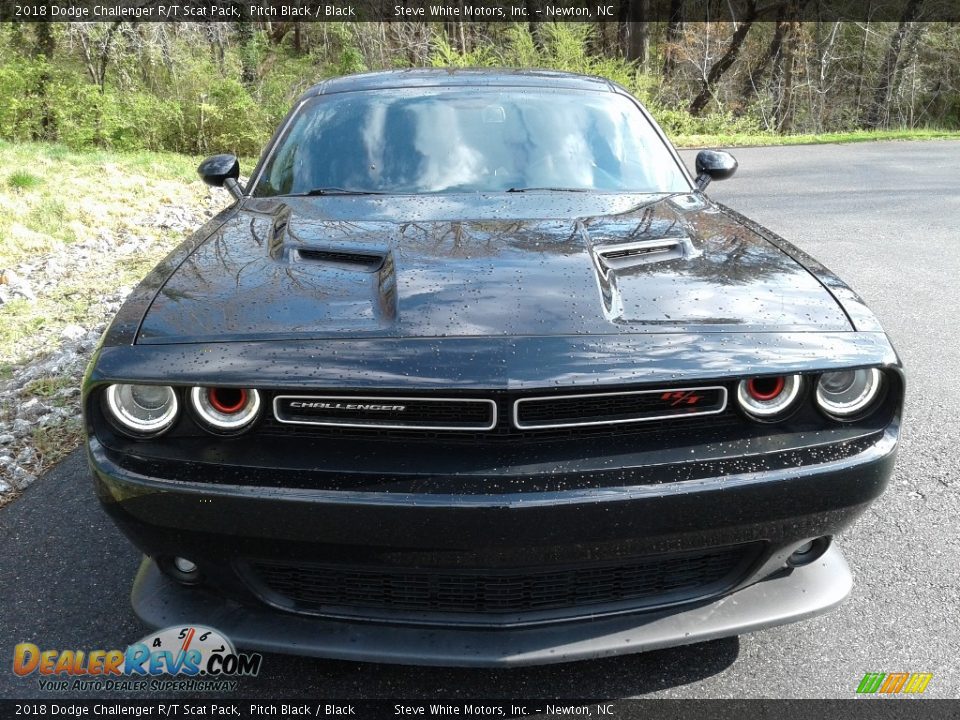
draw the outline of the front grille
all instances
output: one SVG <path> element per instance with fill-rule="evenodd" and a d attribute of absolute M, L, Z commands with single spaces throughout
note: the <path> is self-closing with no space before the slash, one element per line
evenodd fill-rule
<path fill-rule="evenodd" d="M 274 415 L 280 423 L 342 427 L 467 431 L 492 429 L 496 425 L 497 407 L 495 401 L 482 399 L 380 396 L 306 395 L 278 395 L 273 399 Z"/>
<path fill-rule="evenodd" d="M 278 393 L 272 398 L 273 416 L 268 422 L 267 429 L 277 426 L 316 426 L 313 431 L 328 434 L 344 428 L 408 431 L 415 439 L 417 433 L 436 432 L 456 440 L 455 435 L 475 433 L 513 436 L 516 440 L 529 433 L 549 434 L 555 430 L 575 430 L 631 424 L 677 429 L 686 421 L 695 419 L 697 425 L 706 429 L 712 425 L 710 416 L 724 417 L 724 425 L 733 414 L 728 412 L 728 388 L 719 385 L 563 394 L 547 396 L 518 392 L 497 391 L 465 397 L 448 397 L 391 395 L 363 396 L 344 393 L 325 394 L 306 392 L 299 394 Z"/>
<path fill-rule="evenodd" d="M 623 423 L 717 414 L 726 408 L 727 389 L 719 387 L 706 387 L 599 393 L 525 398 L 517 400 L 514 406 L 514 425 L 522 429 L 549 428 Z"/>
<path fill-rule="evenodd" d="M 633 443 L 632 448 L 671 446 L 727 441 L 747 437 L 759 432 L 757 424 L 744 422 L 739 413 L 729 410 L 717 415 L 671 418 L 663 421 L 528 429 L 518 429 L 509 421 L 510 407 L 501 405 L 498 422 L 494 430 L 466 432 L 429 431 L 409 428 L 383 429 L 357 427 L 293 425 L 279 423 L 273 417 L 266 417 L 259 427 L 261 433 L 286 437 L 317 438 L 365 443 L 371 441 L 407 446 L 411 444 L 426 445 L 492 447 L 541 447 L 546 443 L 593 442 Z"/>
<path fill-rule="evenodd" d="M 426 616 L 446 615 L 449 621 L 490 621 L 507 616 L 522 619 L 562 618 L 611 610 L 638 609 L 681 602 L 717 595 L 732 586 L 743 574 L 756 549 L 749 546 L 734 546 L 678 555 L 653 556 L 598 566 L 494 570 L 348 567 L 259 561 L 250 563 L 250 576 L 256 592 L 272 603 L 295 612 L 415 621 Z"/>

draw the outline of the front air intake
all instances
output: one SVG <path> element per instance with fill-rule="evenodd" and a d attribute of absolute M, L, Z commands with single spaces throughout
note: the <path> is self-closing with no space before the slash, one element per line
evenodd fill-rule
<path fill-rule="evenodd" d="M 685 236 L 681 238 L 664 238 L 606 245 L 595 248 L 595 252 L 601 263 L 608 268 L 614 270 L 622 269 L 650 263 L 678 259 L 691 256 L 695 254 L 691 240 Z"/>
<path fill-rule="evenodd" d="M 353 269 L 369 272 L 375 272 L 381 268 L 386 256 L 377 254 L 340 250 L 309 248 L 301 248 L 296 251 L 299 261 L 326 263 L 342 266 L 348 266 Z"/>

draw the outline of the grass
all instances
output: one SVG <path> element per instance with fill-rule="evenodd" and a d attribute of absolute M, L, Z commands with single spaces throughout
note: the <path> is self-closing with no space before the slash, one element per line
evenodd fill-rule
<path fill-rule="evenodd" d="M 960 131 L 924 129 L 912 130 L 856 131 L 837 133 L 781 135 L 770 133 L 742 133 L 703 135 L 683 135 L 670 138 L 676 146 L 685 148 L 708 147 L 778 146 L 785 145 L 824 144 L 903 140 L 926 140 L 945 139 L 960 140 Z"/>
<path fill-rule="evenodd" d="M 6 183 L 8 187 L 14 190 L 28 190 L 37 187 L 42 183 L 42 179 L 28 172 L 22 170 L 18 170 L 11 174 L 8 178 Z"/>
<path fill-rule="evenodd" d="M 1 143 L 0 168 L 25 168 L 0 177 L 0 269 L 16 269 L 23 264 L 33 267 L 27 281 L 33 280 L 37 301 L 15 299 L 0 306 L 0 364 L 18 363 L 50 348 L 37 338 L 58 339 L 60 329 L 69 324 L 85 325 L 98 318 L 97 306 L 104 295 L 137 282 L 184 234 L 140 222 L 164 205 L 183 206 L 198 204 L 208 193 L 195 173 L 199 158 L 170 153 L 90 151 L 76 151 L 57 145 L 33 143 Z M 87 267 L 61 266 L 48 270 L 47 278 L 55 281 L 50 289 L 41 293 L 36 287 L 36 276 L 43 273 L 46 260 L 73 243 L 118 243 L 142 239 L 145 250 L 121 258 L 94 249 Z"/>
<path fill-rule="evenodd" d="M 50 468 L 69 454 L 82 440 L 82 423 L 80 418 L 71 418 L 57 424 L 39 427 L 34 430 L 32 438 L 34 447 L 38 456 L 36 462 L 40 468 Z"/>
<path fill-rule="evenodd" d="M 38 378 L 30 382 L 25 386 L 24 391 L 31 396 L 47 399 L 55 397 L 61 391 L 76 386 L 76 382 L 75 378 L 60 376 L 56 377 L 50 376 Z"/>

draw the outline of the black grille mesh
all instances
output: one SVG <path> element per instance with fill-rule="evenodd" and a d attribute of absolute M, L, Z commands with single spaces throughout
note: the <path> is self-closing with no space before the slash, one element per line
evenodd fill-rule
<path fill-rule="evenodd" d="M 255 562 L 250 565 L 256 582 L 288 601 L 296 611 L 321 613 L 342 610 L 404 611 L 465 614 L 518 613 L 568 609 L 630 602 L 639 607 L 668 600 L 673 602 L 719 592 L 733 584 L 747 554 L 743 547 L 711 549 L 688 555 L 651 557 L 602 566 L 554 569 L 529 569 L 502 571 L 464 570 L 440 570 L 315 566 L 270 562 Z"/>
<path fill-rule="evenodd" d="M 346 396 L 304 396 L 278 397 L 276 404 L 276 411 L 279 419 L 298 422 L 357 423 L 375 425 L 400 425 L 415 428 L 419 425 L 454 429 L 461 428 L 489 428 L 494 418 L 494 406 L 488 402 L 462 401 L 441 401 L 428 398 L 416 399 L 396 399 L 391 397 L 366 399 Z"/>
<path fill-rule="evenodd" d="M 513 428 L 505 415 L 511 409 L 501 406 L 497 426 L 491 431 L 459 432 L 429 431 L 416 429 L 390 430 L 326 426 L 282 425 L 271 417 L 266 417 L 259 431 L 288 437 L 292 435 L 311 437 L 338 438 L 347 441 L 364 441 L 393 442 L 406 445 L 412 443 L 454 445 L 459 444 L 505 446 L 615 438 L 632 439 L 639 443 L 636 447 L 669 443 L 674 445 L 687 442 L 719 442 L 755 431 L 755 424 L 744 423 L 738 414 L 729 409 L 721 414 L 672 418 L 662 421 L 608 425 L 521 429 Z"/>
<path fill-rule="evenodd" d="M 678 416 L 720 410 L 723 406 L 723 390 L 706 388 L 693 391 L 659 391 L 629 394 L 601 394 L 524 400 L 517 405 L 518 421 L 524 425 L 544 425 L 583 422 L 612 421 L 653 417 Z"/>
<path fill-rule="evenodd" d="M 419 399 L 427 413 L 417 411 L 417 403 L 397 401 L 409 406 L 403 414 L 383 413 L 377 418 L 383 424 L 409 424 L 409 428 L 399 429 L 360 428 L 341 425 L 309 425 L 281 424 L 270 412 L 260 425 L 260 432 L 329 438 L 358 439 L 376 439 L 381 442 L 464 444 L 479 445 L 527 444 L 533 442 L 575 440 L 605 437 L 634 437 L 654 442 L 667 441 L 675 444 L 690 439 L 699 442 L 730 439 L 734 434 L 751 430 L 755 424 L 744 423 L 738 413 L 728 404 L 724 412 L 690 416 L 686 409 L 696 407 L 688 404 L 675 415 L 655 421 L 589 425 L 569 424 L 570 420 L 612 420 L 649 410 L 649 395 L 615 395 L 604 398 L 586 398 L 579 394 L 556 401 L 543 402 L 523 392 L 498 392 L 470 394 L 473 399 L 488 397 L 497 404 L 497 424 L 491 429 L 467 429 L 472 424 L 488 423 L 491 411 L 490 404 L 438 403 L 431 409 L 429 395 Z M 700 410 L 722 407 L 722 391 L 703 387 L 697 392 L 703 396 L 698 406 Z M 512 420 L 515 400 L 531 398 L 519 405 L 520 424 L 529 423 L 531 427 L 515 428 Z M 375 418 L 358 413 L 344 413 L 338 416 L 344 421 L 369 421 Z M 307 414 L 292 416 L 288 409 L 281 409 L 281 418 L 307 420 Z M 449 428 L 449 431 L 418 428 L 418 424 Z M 668 414 L 654 408 L 649 414 L 660 416 Z M 381 402 L 390 402 L 391 393 L 385 393 Z M 341 401 L 350 402 L 350 395 L 339 395 Z M 309 390 L 296 395 L 303 397 L 314 395 Z M 321 390 L 314 397 L 323 397 Z M 404 415 L 408 420 L 397 422 Z M 433 422 L 422 422 L 429 417 Z"/>

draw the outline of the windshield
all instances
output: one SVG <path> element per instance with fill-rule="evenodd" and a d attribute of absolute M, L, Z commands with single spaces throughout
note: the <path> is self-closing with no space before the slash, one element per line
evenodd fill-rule
<path fill-rule="evenodd" d="M 606 92 L 512 88 L 461 87 L 452 89 L 426 88 L 351 92 L 314 98 L 305 103 L 272 153 L 252 194 L 262 196 L 335 192 L 399 193 L 404 194 L 513 191 L 538 188 L 655 193 L 688 192 L 691 187 L 669 150 L 630 98 Z"/>

